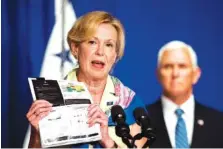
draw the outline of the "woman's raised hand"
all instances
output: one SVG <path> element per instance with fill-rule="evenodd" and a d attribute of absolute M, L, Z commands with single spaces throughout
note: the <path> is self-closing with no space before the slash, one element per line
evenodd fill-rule
<path fill-rule="evenodd" d="M 52 108 L 52 104 L 45 100 L 37 100 L 35 101 L 34 101 L 29 110 L 27 114 L 26 115 L 27 118 L 32 126 L 33 127 L 38 131 L 39 131 L 39 129 L 38 124 L 41 119 L 48 115 Z"/>

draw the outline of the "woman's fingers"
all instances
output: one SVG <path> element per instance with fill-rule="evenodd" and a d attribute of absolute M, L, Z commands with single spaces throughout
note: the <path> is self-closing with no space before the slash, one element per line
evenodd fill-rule
<path fill-rule="evenodd" d="M 42 112 L 39 114 L 32 114 L 28 119 L 31 125 L 37 130 L 38 130 L 38 125 L 40 120 L 49 114 L 50 110 L 48 111 Z"/>
<path fill-rule="evenodd" d="M 36 100 L 32 105 L 28 113 L 27 112 L 27 117 L 28 117 L 34 113 L 37 112 L 38 113 L 42 112 L 40 108 L 48 108 L 52 107 L 52 104 L 45 100 Z"/>
<path fill-rule="evenodd" d="M 47 109 L 42 112 L 40 113 L 35 113 L 33 114 L 29 117 L 28 118 L 29 121 L 35 121 L 36 118 L 40 118 L 41 119 L 46 116 L 48 115 L 51 110 L 52 109 Z"/>
<path fill-rule="evenodd" d="M 102 127 L 107 126 L 108 126 L 108 122 L 107 119 L 99 118 L 95 118 L 93 119 L 89 119 L 88 124 L 89 122 L 89 127 L 93 126 L 94 124 L 99 123 Z"/>
<path fill-rule="evenodd" d="M 91 117 L 95 112 L 100 110 L 100 107 L 96 104 L 91 104 L 90 106 L 89 104 L 88 111 L 88 116 Z"/>
<path fill-rule="evenodd" d="M 104 118 L 107 117 L 105 114 L 98 105 L 90 105 L 88 109 L 88 117 L 92 119 L 98 117 Z"/>
<path fill-rule="evenodd" d="M 102 126 L 107 126 L 108 124 L 108 119 L 104 112 L 102 111 L 98 105 L 93 104 L 89 106 L 88 111 L 88 115 L 89 119 L 88 120 L 89 126 L 91 126 L 95 124 L 96 123 L 98 123 Z"/>
<path fill-rule="evenodd" d="M 52 104 L 45 100 L 36 100 L 31 106 L 26 116 L 32 126 L 34 126 L 37 131 L 38 129 L 38 124 L 40 120 L 44 117 L 49 114 L 49 113 L 52 109 Z"/>

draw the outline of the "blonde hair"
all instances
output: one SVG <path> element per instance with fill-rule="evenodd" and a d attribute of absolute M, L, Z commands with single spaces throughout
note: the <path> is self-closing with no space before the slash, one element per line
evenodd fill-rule
<path fill-rule="evenodd" d="M 118 34 L 118 38 L 116 48 L 117 56 L 116 61 L 120 60 L 122 57 L 124 53 L 125 39 L 125 35 L 123 26 L 119 20 L 108 13 L 103 11 L 94 11 L 86 14 L 77 19 L 75 23 L 69 32 L 67 37 L 67 41 L 69 45 L 69 46 L 71 50 L 71 43 L 73 43 L 77 46 L 81 43 L 91 38 L 94 34 L 99 25 L 103 23 L 110 24 L 115 28 Z"/>
<path fill-rule="evenodd" d="M 158 56 L 157 67 L 159 67 L 163 54 L 166 51 L 173 50 L 182 49 L 182 48 L 188 51 L 189 55 L 190 56 L 193 67 L 198 67 L 197 57 L 196 53 L 193 48 L 189 45 L 181 41 L 175 40 L 173 41 L 171 41 L 167 43 L 163 46 L 161 48 L 158 53 Z"/>

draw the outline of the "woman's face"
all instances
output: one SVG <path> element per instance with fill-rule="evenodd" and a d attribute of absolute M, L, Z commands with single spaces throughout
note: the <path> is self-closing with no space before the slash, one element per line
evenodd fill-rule
<path fill-rule="evenodd" d="M 79 73 L 81 73 L 85 76 L 92 79 L 105 79 L 110 71 L 112 67 L 115 62 L 117 54 L 116 52 L 117 32 L 115 28 L 112 25 L 108 24 L 101 24 L 97 29 L 93 37 L 88 40 L 83 42 L 72 50 L 75 54 L 76 51 L 77 58 L 79 62 L 80 69 Z"/>

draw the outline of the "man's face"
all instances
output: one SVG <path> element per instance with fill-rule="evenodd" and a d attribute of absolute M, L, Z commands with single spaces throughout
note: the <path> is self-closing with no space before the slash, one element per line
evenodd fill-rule
<path fill-rule="evenodd" d="M 197 67 L 192 66 L 192 62 L 189 54 L 188 51 L 182 48 L 183 49 L 169 50 L 168 50 L 164 52 L 162 57 L 161 58 L 160 64 L 158 67 L 158 78 L 163 88 L 164 94 L 168 97 L 176 97 L 184 95 L 190 95 L 192 92 L 193 84 L 196 84 L 200 76 L 200 69 Z"/>

